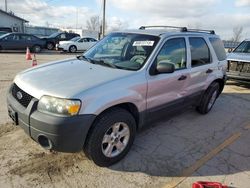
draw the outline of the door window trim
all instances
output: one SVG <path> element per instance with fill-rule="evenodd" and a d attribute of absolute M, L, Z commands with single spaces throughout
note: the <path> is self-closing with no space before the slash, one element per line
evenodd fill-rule
<path fill-rule="evenodd" d="M 213 57 L 212 55 L 210 47 L 211 49 L 211 47 L 207 40 L 208 39 L 202 36 L 188 36 L 187 38 L 189 46 L 190 60 L 190 68 L 192 69 L 197 68 L 203 66 L 209 65 L 213 63 Z M 196 66 L 192 66 L 192 53 L 191 49 L 190 38 L 201 38 L 205 43 L 208 49 L 209 54 L 209 58 L 210 62 L 208 63 Z"/>

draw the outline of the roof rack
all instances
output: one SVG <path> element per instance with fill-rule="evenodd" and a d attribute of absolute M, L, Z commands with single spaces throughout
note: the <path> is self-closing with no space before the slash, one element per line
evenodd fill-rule
<path fill-rule="evenodd" d="M 197 32 L 206 33 L 215 34 L 215 31 L 214 30 L 210 30 L 198 29 L 187 29 L 188 32 Z"/>
<path fill-rule="evenodd" d="M 187 31 L 187 28 L 186 27 L 182 27 L 170 26 L 142 26 L 138 29 L 143 30 L 144 30 L 148 28 L 167 28 L 174 29 L 178 29 L 183 32 Z"/>
<path fill-rule="evenodd" d="M 187 27 L 183 27 L 169 26 L 142 26 L 138 29 L 143 30 L 144 30 L 148 28 L 167 28 L 174 29 L 178 29 L 182 32 L 195 32 L 206 33 L 215 34 L 215 31 L 214 30 L 210 30 L 196 29 L 188 29 Z"/>

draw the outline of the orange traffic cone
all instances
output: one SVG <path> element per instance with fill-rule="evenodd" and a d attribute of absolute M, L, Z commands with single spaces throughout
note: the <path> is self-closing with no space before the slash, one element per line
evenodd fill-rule
<path fill-rule="evenodd" d="M 35 66 L 37 66 L 36 54 L 35 56 L 35 53 L 33 59 L 32 63 L 32 67 Z"/>
<path fill-rule="evenodd" d="M 32 60 L 31 53 L 30 54 L 30 50 L 27 46 L 26 53 L 26 60 Z"/>

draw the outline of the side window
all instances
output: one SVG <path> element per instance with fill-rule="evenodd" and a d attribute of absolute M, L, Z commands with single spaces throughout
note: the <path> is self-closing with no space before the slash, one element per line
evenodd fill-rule
<path fill-rule="evenodd" d="M 77 41 L 81 43 L 84 41 L 84 38 L 83 38 L 79 40 Z"/>
<path fill-rule="evenodd" d="M 89 41 L 92 42 L 96 42 L 96 40 L 92 38 L 89 38 Z"/>
<path fill-rule="evenodd" d="M 62 39 L 66 39 L 66 34 L 64 33 L 62 33 L 59 38 Z"/>
<path fill-rule="evenodd" d="M 13 38 L 13 40 L 18 41 L 20 40 L 20 36 L 18 35 L 14 35 Z"/>
<path fill-rule="evenodd" d="M 195 67 L 205 65 L 210 63 L 211 62 L 210 53 L 209 49 L 206 42 L 203 38 L 197 37 L 190 37 L 189 40 L 191 48 L 191 63 L 192 67 Z"/>
<path fill-rule="evenodd" d="M 157 57 L 157 64 L 161 62 L 167 62 L 172 63 L 175 65 L 175 69 L 177 70 L 186 68 L 186 64 L 187 60 L 186 55 L 186 46 L 185 39 L 183 38 L 175 38 L 169 40 L 165 43 Z"/>
<path fill-rule="evenodd" d="M 219 61 L 227 60 L 226 59 L 226 54 L 224 46 L 222 42 L 219 38 L 209 38 L 209 40 L 211 43 L 216 54 Z"/>
<path fill-rule="evenodd" d="M 4 40 L 6 40 L 10 41 L 14 40 L 14 35 L 9 35 L 4 38 Z"/>

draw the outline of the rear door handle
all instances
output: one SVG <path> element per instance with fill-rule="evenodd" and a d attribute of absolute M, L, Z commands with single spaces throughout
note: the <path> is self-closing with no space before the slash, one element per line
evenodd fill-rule
<path fill-rule="evenodd" d="M 177 80 L 182 81 L 180 80 L 184 80 L 188 77 L 184 75 L 183 75 Z"/>
<path fill-rule="evenodd" d="M 211 69 L 209 69 L 205 72 L 208 74 L 213 72 L 213 70 Z"/>

